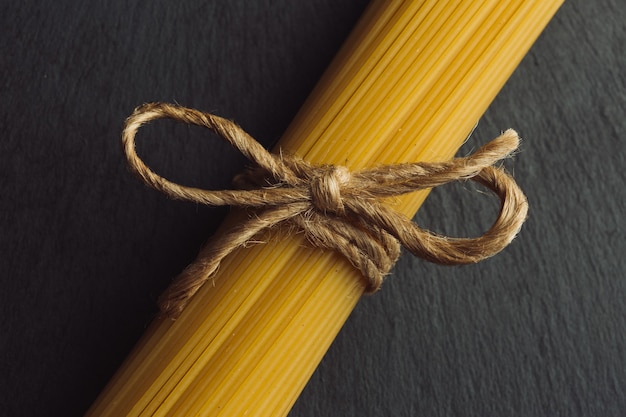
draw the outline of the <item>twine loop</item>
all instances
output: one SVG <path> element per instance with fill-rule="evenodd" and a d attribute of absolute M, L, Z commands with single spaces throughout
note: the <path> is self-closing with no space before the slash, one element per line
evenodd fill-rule
<path fill-rule="evenodd" d="M 235 123 L 214 115 L 167 103 L 149 103 L 138 107 L 126 121 L 122 137 L 126 157 L 131 168 L 145 183 L 173 198 L 214 206 L 226 205 L 255 208 L 254 215 L 218 240 L 214 241 L 203 249 L 196 260 L 183 271 L 161 297 L 160 306 L 163 314 L 174 317 L 180 313 L 193 295 L 217 270 L 223 258 L 235 249 L 252 241 L 263 230 L 286 223 L 302 232 L 314 246 L 341 252 L 367 279 L 367 292 L 376 292 L 399 256 L 401 245 L 414 254 L 429 261 L 447 265 L 474 263 L 496 254 L 513 240 L 526 218 L 528 207 L 526 198 L 511 176 L 493 164 L 512 154 L 518 148 L 519 140 L 516 131 L 508 130 L 469 156 L 448 161 L 429 163 L 425 162 L 387 165 L 351 172 L 346 166 L 314 165 L 294 156 L 270 153 Z M 233 180 L 238 190 L 205 190 L 176 184 L 154 173 L 135 153 L 135 135 L 144 123 L 161 118 L 167 118 L 208 128 L 226 140 L 255 164 Z M 381 199 L 441 185 L 449 182 L 469 179 L 475 181 L 492 190 L 501 200 L 499 216 L 488 231 L 476 238 L 450 238 L 420 228 L 408 218 L 383 204 Z"/>
<path fill-rule="evenodd" d="M 341 191 L 343 186 L 347 185 L 350 180 L 350 171 L 344 166 L 328 166 L 320 174 L 312 178 L 310 184 L 311 200 L 314 207 L 324 213 L 328 212 L 341 215 L 345 213 L 345 208 L 342 199 Z"/>

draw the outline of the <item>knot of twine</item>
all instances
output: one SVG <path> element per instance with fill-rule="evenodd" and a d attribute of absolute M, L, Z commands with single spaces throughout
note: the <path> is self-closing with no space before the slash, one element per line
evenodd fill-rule
<path fill-rule="evenodd" d="M 346 257 L 367 279 L 367 292 L 375 292 L 400 255 L 400 244 L 417 256 L 436 263 L 449 265 L 474 263 L 496 254 L 513 240 L 526 218 L 528 206 L 525 196 L 511 176 L 502 169 L 491 165 L 515 152 L 520 141 L 515 131 L 508 130 L 469 156 L 442 162 L 428 163 L 424 162 L 387 165 L 351 172 L 344 166 L 314 165 L 296 157 L 270 153 L 232 121 L 196 110 L 164 103 L 150 103 L 138 107 L 127 120 L 122 137 L 125 153 L 130 166 L 145 183 L 173 198 L 191 201 L 212 206 L 230 205 L 257 209 L 254 216 L 202 250 L 197 260 L 183 271 L 161 297 L 160 306 L 163 314 L 174 317 L 180 313 L 193 295 L 216 271 L 224 257 L 240 246 L 244 246 L 263 230 L 286 223 L 302 231 L 313 245 L 337 251 Z M 223 138 L 255 164 L 235 179 L 237 190 L 207 190 L 183 186 L 169 181 L 153 172 L 136 154 L 134 141 L 137 131 L 143 124 L 159 118 L 167 118 L 208 128 Z M 420 228 L 408 218 L 383 204 L 381 199 L 470 178 L 491 190 L 501 199 L 500 213 L 491 228 L 481 236 L 474 238 L 449 238 Z"/>

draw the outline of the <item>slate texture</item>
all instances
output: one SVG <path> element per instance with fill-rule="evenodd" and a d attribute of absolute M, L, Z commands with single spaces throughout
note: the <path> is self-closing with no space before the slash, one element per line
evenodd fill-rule
<path fill-rule="evenodd" d="M 277 140 L 364 9 L 366 0 L 139 2 L 24 1 L 0 4 L 0 411 L 5 416 L 80 416 L 90 405 L 155 314 L 155 299 L 174 275 L 184 267 L 223 218 L 225 211 L 169 200 L 139 183 L 126 169 L 118 140 L 122 122 L 135 106 L 147 101 L 172 101 L 231 117 L 267 147 Z M 469 152 L 510 126 L 524 136 L 522 151 L 508 165 L 530 197 L 531 215 L 519 238 L 503 254 L 473 267 L 439 267 L 404 255 L 381 292 L 360 302 L 292 411 L 291 416 L 615 416 L 626 414 L 626 220 L 626 181 L 623 139 L 626 135 L 626 8 L 620 0 L 595 1 L 571 0 L 564 5 L 483 118 L 461 153 Z M 204 132 L 164 123 L 149 129 L 139 150 L 156 170 L 182 183 L 213 188 L 224 187 L 246 161 L 226 146 L 207 140 Z M 415 219 L 434 230 L 457 235 L 476 234 L 487 227 L 494 214 L 493 200 L 465 186 L 449 186 L 435 191 Z"/>

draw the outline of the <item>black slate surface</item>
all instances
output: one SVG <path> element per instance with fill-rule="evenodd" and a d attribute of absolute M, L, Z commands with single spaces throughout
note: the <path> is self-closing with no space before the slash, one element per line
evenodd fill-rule
<path fill-rule="evenodd" d="M 81 416 L 127 354 L 155 312 L 155 299 L 175 274 L 189 262 L 226 212 L 169 200 L 139 183 L 126 169 L 118 141 L 122 122 L 135 106 L 147 101 L 173 101 L 231 117 L 268 147 L 278 139 L 366 5 L 366 0 L 260 1 L 121 2 L 25 1 L 0 4 L 0 315 L 0 414 L 8 416 Z M 626 284 L 625 237 L 626 179 L 622 141 L 626 133 L 626 51 L 626 9 L 620 0 L 597 1 L 571 0 L 565 4 L 492 105 L 461 153 L 469 152 L 510 126 L 524 137 L 523 150 L 508 166 L 529 195 L 531 215 L 519 238 L 501 255 L 473 267 L 438 267 L 404 255 L 381 293 L 361 301 L 292 411 L 291 416 L 613 416 L 626 414 Z M 202 131 L 163 123 L 146 134 L 139 150 L 157 171 L 183 183 L 214 188 L 225 186 L 246 161 L 225 146 L 208 140 Z M 435 190 L 415 220 L 435 230 L 458 235 L 480 233 L 494 216 L 493 200 L 462 185 Z"/>

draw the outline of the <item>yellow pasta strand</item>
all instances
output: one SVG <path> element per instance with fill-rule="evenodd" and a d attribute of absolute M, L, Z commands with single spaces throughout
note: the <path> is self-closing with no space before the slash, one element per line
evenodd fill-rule
<path fill-rule="evenodd" d="M 377 164 L 451 158 L 562 2 L 558 0 L 422 1 L 373 1 L 279 143 L 281 150 L 300 155 L 311 162 L 342 164 L 354 169 Z M 286 236 L 262 236 L 267 243 L 241 249 L 226 259 L 212 282 L 202 287 L 177 321 L 156 320 L 89 411 L 89 416 L 166 416 L 173 415 L 228 416 L 238 415 L 271 416 L 286 415 L 365 289 L 361 276 L 347 261 L 334 253 L 310 248 L 300 235 Z M 428 193 L 418 192 L 395 200 L 396 209 L 412 217 Z"/>

